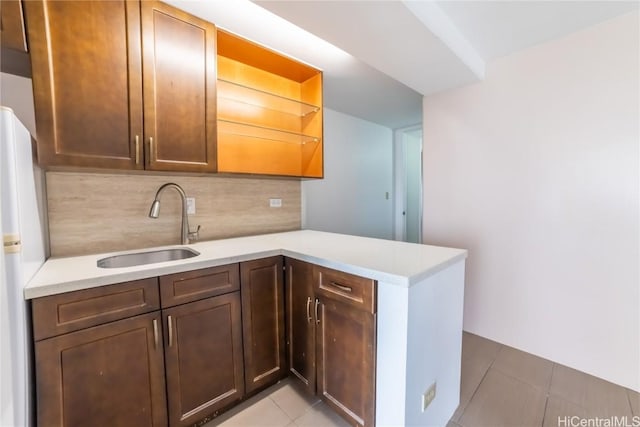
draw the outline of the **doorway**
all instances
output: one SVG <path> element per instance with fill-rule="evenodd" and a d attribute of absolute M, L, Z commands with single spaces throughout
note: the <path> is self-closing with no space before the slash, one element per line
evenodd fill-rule
<path fill-rule="evenodd" d="M 394 131 L 394 179 L 395 183 L 394 234 L 395 240 L 399 240 L 416 243 L 422 243 L 422 125 L 417 125 L 403 128 Z"/>

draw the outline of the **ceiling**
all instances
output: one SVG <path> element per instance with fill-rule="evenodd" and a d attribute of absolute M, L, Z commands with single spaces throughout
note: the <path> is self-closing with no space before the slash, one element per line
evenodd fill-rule
<path fill-rule="evenodd" d="M 487 1 L 483 2 L 473 1 L 437 1 L 439 6 L 456 24 L 458 28 L 467 40 L 472 40 L 474 48 L 486 60 L 497 58 L 549 40 L 555 39 L 630 11 L 637 10 L 640 3 L 636 1 Z"/>
<path fill-rule="evenodd" d="M 423 1 L 396 0 L 382 1 L 333 1 L 217 0 L 166 0 L 171 4 L 210 21 L 223 28 L 324 70 L 324 102 L 326 107 L 392 128 L 410 126 L 422 121 L 422 96 L 480 81 L 484 76 L 486 61 L 559 37 L 630 11 L 638 11 L 639 1 Z"/>

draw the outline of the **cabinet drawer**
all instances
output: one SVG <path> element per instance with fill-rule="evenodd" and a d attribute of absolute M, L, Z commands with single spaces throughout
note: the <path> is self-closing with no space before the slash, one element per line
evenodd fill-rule
<path fill-rule="evenodd" d="M 150 278 L 141 280 L 105 286 L 34 299 L 32 305 L 34 340 L 38 340 L 90 327 L 160 309 L 157 278 Z"/>
<path fill-rule="evenodd" d="M 160 290 L 162 307 L 165 308 L 201 299 L 240 290 L 239 267 L 238 263 L 221 266 L 163 276 L 160 277 Z"/>
<path fill-rule="evenodd" d="M 375 313 L 376 309 L 375 286 L 375 280 L 365 278 L 319 266 L 314 266 L 313 270 L 315 291 L 319 295 L 342 302 L 359 309 L 365 310 L 371 313 Z"/>

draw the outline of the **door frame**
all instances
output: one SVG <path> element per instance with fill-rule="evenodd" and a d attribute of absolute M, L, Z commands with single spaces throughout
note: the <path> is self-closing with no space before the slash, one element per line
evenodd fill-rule
<path fill-rule="evenodd" d="M 411 133 L 422 132 L 422 123 L 396 129 L 394 130 L 393 139 L 393 157 L 394 161 L 393 170 L 394 199 L 393 218 L 393 236 L 394 240 L 403 241 L 407 241 L 406 224 L 407 192 L 406 177 L 407 167 L 405 154 L 406 150 L 405 145 L 405 135 Z M 423 168 L 421 167 L 420 174 L 419 209 L 418 234 L 418 243 L 422 243 L 423 201 Z M 421 150 L 421 164 L 423 164 L 422 157 L 423 150 Z M 425 146 L 423 137 L 421 147 Z"/>

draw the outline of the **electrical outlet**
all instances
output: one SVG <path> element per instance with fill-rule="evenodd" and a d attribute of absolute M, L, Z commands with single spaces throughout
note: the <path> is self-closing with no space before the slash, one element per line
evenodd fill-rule
<path fill-rule="evenodd" d="M 272 208 L 278 208 L 282 207 L 282 199 L 278 198 L 273 198 L 269 199 L 269 206 Z"/>
<path fill-rule="evenodd" d="M 426 409 L 435 398 L 436 396 L 436 383 L 434 382 L 424 393 L 422 396 L 422 411 L 423 413 Z"/>
<path fill-rule="evenodd" d="M 187 200 L 187 214 L 188 214 L 192 215 L 196 213 L 196 205 L 195 198 L 193 197 L 187 197 L 186 202 Z"/>

